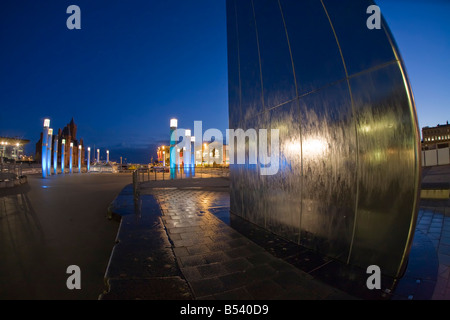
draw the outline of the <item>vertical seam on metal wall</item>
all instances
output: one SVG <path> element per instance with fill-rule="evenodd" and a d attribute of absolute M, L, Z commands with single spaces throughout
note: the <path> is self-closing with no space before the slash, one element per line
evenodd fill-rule
<path fill-rule="evenodd" d="M 262 70 L 261 55 L 259 42 L 258 29 L 256 20 L 256 16 L 254 6 L 253 0 L 251 0 L 251 4 L 253 13 L 253 15 L 255 30 L 256 40 L 258 53 L 260 77 L 261 87 L 261 100 L 263 113 L 265 111 L 264 98 L 264 88 L 263 83 Z M 267 228 L 267 217 L 268 216 L 264 215 L 264 227 Z"/>
<path fill-rule="evenodd" d="M 261 88 L 261 101 L 263 109 L 263 111 L 265 111 L 264 98 L 264 88 L 263 83 L 262 70 L 261 55 L 259 42 L 258 29 L 256 20 L 256 16 L 254 7 L 254 3 L 253 0 L 251 0 L 251 2 L 253 14 L 255 29 L 256 40 L 258 53 L 259 65 L 260 76 Z"/>
<path fill-rule="evenodd" d="M 238 67 L 239 87 L 239 109 L 242 113 L 242 93 L 241 74 L 240 57 L 240 53 L 239 34 L 239 29 L 238 20 L 237 9 L 236 0 L 233 1 L 234 5 L 235 20 L 236 30 L 237 49 Z"/>
<path fill-rule="evenodd" d="M 348 255 L 347 260 L 347 264 L 349 264 L 353 248 L 355 233 L 356 233 L 357 215 L 358 211 L 359 193 L 359 140 L 357 127 L 357 123 L 356 112 L 351 88 L 350 83 L 348 72 L 345 61 L 339 41 L 337 35 L 330 17 L 325 5 L 322 0 L 320 0 L 333 32 L 340 54 L 345 72 L 349 92 L 351 101 L 351 105 L 354 121 L 355 132 L 356 142 L 356 194 L 355 208 L 355 212 L 353 228 L 351 241 Z"/>
<path fill-rule="evenodd" d="M 411 218 L 409 230 L 401 260 L 399 267 L 397 271 L 397 276 L 399 276 L 406 261 L 406 257 L 412 245 L 412 235 L 415 229 L 415 223 L 418 212 L 418 200 L 420 196 L 421 167 L 421 153 L 419 156 L 420 149 L 417 142 L 420 141 L 420 134 L 418 122 L 417 113 L 412 90 L 398 53 L 389 33 L 387 30 L 387 25 L 382 18 L 382 27 L 387 37 L 396 59 L 399 67 L 406 90 L 410 111 L 410 115 L 413 121 L 415 135 L 417 140 L 414 144 L 415 152 L 414 151 L 415 159 L 415 177 L 414 179 L 416 183 L 413 207 L 414 212 Z"/>
<path fill-rule="evenodd" d="M 295 65 L 293 59 L 292 51 L 289 37 L 283 11 L 280 0 L 278 0 L 278 3 L 283 23 L 286 35 L 287 42 L 289 50 L 292 67 L 293 74 L 296 93 L 297 107 L 298 114 L 300 119 L 300 107 L 299 94 L 296 74 L 295 69 Z M 303 207 L 303 149 L 302 140 L 303 136 L 302 133 L 301 120 L 299 124 L 300 138 L 301 173 L 300 182 L 300 190 L 301 194 L 300 197 L 301 201 L 299 217 L 299 227 L 298 244 L 302 243 L 301 242 L 301 231 Z"/>

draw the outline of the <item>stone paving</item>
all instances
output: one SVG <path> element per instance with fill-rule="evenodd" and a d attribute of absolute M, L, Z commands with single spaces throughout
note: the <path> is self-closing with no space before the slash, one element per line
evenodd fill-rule
<path fill-rule="evenodd" d="M 258 299 L 347 299 L 352 297 L 317 280 L 282 260 L 275 257 L 233 229 L 209 212 L 222 206 L 229 207 L 228 191 L 214 190 L 177 189 L 156 188 L 158 189 L 145 189 L 154 195 L 160 204 L 163 214 L 162 218 L 168 233 L 180 269 L 192 290 L 194 299 L 225 299 L 229 300 Z"/>
<path fill-rule="evenodd" d="M 134 205 L 140 208 L 134 213 L 125 208 L 132 208 L 132 190 L 130 185 L 114 203 L 115 209 L 122 217 L 118 238 L 105 277 L 109 288 L 98 298 L 103 299 L 155 299 L 244 300 L 335 299 L 353 299 L 355 298 L 318 280 L 288 263 L 272 255 L 222 221 L 213 213 L 229 207 L 229 181 L 222 178 L 196 179 L 173 182 L 152 182 L 141 185 L 139 201 Z"/>
<path fill-rule="evenodd" d="M 450 224 L 450 207 L 422 207 L 419 214 L 416 232 L 421 232 L 429 238 L 433 245 L 438 257 L 438 269 L 436 283 L 432 299 L 437 300 L 445 299 L 446 300 L 450 300 Z"/>

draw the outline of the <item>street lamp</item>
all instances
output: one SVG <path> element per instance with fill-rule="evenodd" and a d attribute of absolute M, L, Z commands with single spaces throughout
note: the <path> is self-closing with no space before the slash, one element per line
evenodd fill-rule
<path fill-rule="evenodd" d="M 109 163 L 109 150 L 107 150 L 107 158 L 106 163 Z"/>
<path fill-rule="evenodd" d="M 99 163 L 100 151 L 100 149 L 97 149 L 97 163 Z"/>

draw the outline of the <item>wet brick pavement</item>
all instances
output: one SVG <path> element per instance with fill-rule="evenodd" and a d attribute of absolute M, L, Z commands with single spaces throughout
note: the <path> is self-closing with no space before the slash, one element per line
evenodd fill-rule
<path fill-rule="evenodd" d="M 228 181 L 220 178 L 201 181 L 203 188 L 189 186 L 189 182 L 182 182 L 180 189 L 173 186 L 165 188 L 153 183 L 148 184 L 141 188 L 141 197 L 153 197 L 158 201 L 162 215 L 157 215 L 157 208 L 153 206 L 154 212 L 145 225 L 136 224 L 150 209 L 141 208 L 142 216 L 138 218 L 132 213 L 123 216 L 117 245 L 114 249 L 106 276 L 110 287 L 109 292 L 101 296 L 101 299 L 190 299 L 262 300 L 266 299 L 281 300 L 296 299 L 300 300 L 313 299 L 353 299 L 353 297 L 316 279 L 283 260 L 276 257 L 241 234 L 222 221 L 213 213 L 229 207 Z M 152 256 L 150 244 L 134 252 L 124 246 L 121 251 L 122 242 L 133 243 L 148 243 L 155 240 L 150 236 L 149 228 L 159 234 L 157 242 L 161 242 L 156 250 L 166 252 L 162 256 L 165 262 L 153 267 L 145 266 L 148 255 Z M 164 296 L 157 294 L 158 290 L 145 289 L 150 280 L 156 279 L 164 279 L 173 281 L 172 291 Z M 140 288 L 137 293 L 131 289 L 136 285 Z M 169 242 L 164 242 L 163 228 Z M 185 285 L 190 287 L 189 297 Z M 150 274 L 150 269 L 154 269 L 155 274 Z M 176 285 L 180 286 L 179 293 L 176 289 Z M 135 235 L 137 229 L 141 234 Z"/>
<path fill-rule="evenodd" d="M 426 292 L 428 298 L 435 300 L 450 300 L 450 206 L 446 207 L 442 207 L 430 206 L 434 203 L 428 201 L 428 203 L 422 203 L 418 217 L 415 237 L 410 258 L 410 264 L 418 264 L 421 262 L 424 267 L 418 268 L 409 268 L 413 270 L 410 274 L 407 272 L 401 281 L 405 282 L 411 287 L 413 287 L 409 295 L 409 299 L 421 299 Z"/>

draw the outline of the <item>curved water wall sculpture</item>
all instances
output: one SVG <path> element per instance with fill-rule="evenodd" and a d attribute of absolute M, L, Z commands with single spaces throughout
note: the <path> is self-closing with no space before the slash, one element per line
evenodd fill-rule
<path fill-rule="evenodd" d="M 375 3 L 365 0 L 227 0 L 228 61 L 229 75 L 229 120 L 231 129 L 279 129 L 280 167 L 276 175 L 260 175 L 260 165 L 236 164 L 230 166 L 231 204 L 232 212 L 296 243 L 351 265 L 366 268 L 370 265 L 378 265 L 384 275 L 399 277 L 404 269 L 411 245 L 417 213 L 420 183 L 420 140 L 414 100 L 403 62 L 386 23 L 381 17 L 381 29 L 369 29 L 367 8 Z"/>

